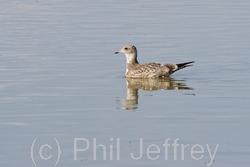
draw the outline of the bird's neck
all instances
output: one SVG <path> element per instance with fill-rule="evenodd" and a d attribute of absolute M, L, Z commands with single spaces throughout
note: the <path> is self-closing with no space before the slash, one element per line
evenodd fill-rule
<path fill-rule="evenodd" d="M 135 65 L 140 63 L 137 61 L 137 55 L 135 54 L 126 54 L 126 61 L 127 65 L 132 64 L 130 65 Z"/>

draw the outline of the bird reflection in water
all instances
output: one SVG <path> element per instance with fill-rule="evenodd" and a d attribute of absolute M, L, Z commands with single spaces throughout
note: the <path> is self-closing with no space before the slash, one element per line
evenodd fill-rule
<path fill-rule="evenodd" d="M 139 98 L 138 91 L 140 89 L 149 91 L 164 90 L 192 90 L 192 88 L 188 87 L 184 82 L 184 80 L 175 80 L 169 77 L 164 77 L 166 78 L 148 79 L 140 79 L 130 78 L 126 78 L 127 94 L 127 98 L 125 99 L 117 99 L 118 109 L 129 110 L 135 111 L 138 107 L 138 96 Z"/>

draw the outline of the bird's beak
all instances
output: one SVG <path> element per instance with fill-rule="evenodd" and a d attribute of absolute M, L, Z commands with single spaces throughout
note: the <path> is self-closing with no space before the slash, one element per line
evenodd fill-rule
<path fill-rule="evenodd" d="M 124 49 L 121 49 L 117 51 L 116 50 L 115 54 L 124 53 L 123 50 Z"/>
<path fill-rule="evenodd" d="M 120 49 L 119 51 L 116 51 L 115 54 L 119 54 L 120 53 Z"/>

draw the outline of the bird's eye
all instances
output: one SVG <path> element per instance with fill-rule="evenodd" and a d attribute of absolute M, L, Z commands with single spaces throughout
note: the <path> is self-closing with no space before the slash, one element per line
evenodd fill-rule
<path fill-rule="evenodd" d="M 128 50 L 128 48 L 123 48 L 126 50 Z"/>

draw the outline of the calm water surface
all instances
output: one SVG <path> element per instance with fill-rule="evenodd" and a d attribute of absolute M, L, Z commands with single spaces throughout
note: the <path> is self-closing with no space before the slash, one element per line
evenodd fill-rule
<path fill-rule="evenodd" d="M 112 0 L 103 2 L 95 1 L 28 1 L 2 1 L 0 8 L 0 105 L 0 164 L 5 167 L 20 166 L 97 166 L 215 166 L 248 166 L 250 152 L 249 137 L 250 113 L 249 63 L 250 47 L 250 1 L 183 1 L 116 1 Z M 139 62 L 171 62 L 178 63 L 195 60 L 195 65 L 173 74 L 170 78 L 163 80 L 131 80 L 125 78 L 125 56 L 113 54 L 127 44 L 133 44 L 138 48 Z"/>

